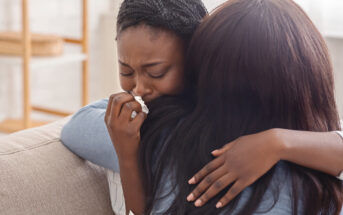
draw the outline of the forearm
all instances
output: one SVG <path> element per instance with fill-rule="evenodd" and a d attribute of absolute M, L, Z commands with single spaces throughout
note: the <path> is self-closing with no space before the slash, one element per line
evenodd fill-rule
<path fill-rule="evenodd" d="M 125 161 L 123 162 L 119 162 L 120 166 L 120 175 L 122 183 L 123 191 L 125 199 L 125 201 L 127 215 L 130 210 L 136 215 L 140 215 L 144 213 L 145 205 L 145 195 L 143 186 L 142 182 L 142 178 L 140 172 L 138 161 Z"/>
<path fill-rule="evenodd" d="M 62 143 L 71 151 L 82 158 L 90 161 L 96 164 L 119 173 L 119 167 L 116 153 L 104 122 L 104 118 L 106 110 L 106 105 L 108 104 L 108 100 L 104 99 L 89 105 L 80 109 L 62 129 L 61 136 Z"/>
<path fill-rule="evenodd" d="M 334 132 L 317 132 L 297 131 L 282 129 L 276 129 L 277 136 L 282 140 L 281 143 L 282 148 L 280 156 L 281 160 L 286 160 L 297 164 L 303 166 L 327 173 L 334 176 L 338 176 L 343 169 L 343 142 L 341 138 Z"/>

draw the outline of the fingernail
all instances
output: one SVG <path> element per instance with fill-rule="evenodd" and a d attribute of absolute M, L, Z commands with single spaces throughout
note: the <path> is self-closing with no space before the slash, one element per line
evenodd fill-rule
<path fill-rule="evenodd" d="M 191 193 L 189 196 L 188 194 L 187 201 L 193 201 L 194 199 L 194 195 Z"/>
<path fill-rule="evenodd" d="M 215 154 L 219 152 L 219 150 L 215 150 L 210 153 Z"/>
<path fill-rule="evenodd" d="M 202 202 L 199 198 L 195 203 L 196 208 L 197 207 L 200 207 Z"/>
<path fill-rule="evenodd" d="M 187 182 L 190 184 L 195 184 L 196 182 L 194 177 L 193 177 Z"/>
<path fill-rule="evenodd" d="M 216 208 L 221 208 L 223 206 L 221 202 L 219 202 L 216 204 Z"/>

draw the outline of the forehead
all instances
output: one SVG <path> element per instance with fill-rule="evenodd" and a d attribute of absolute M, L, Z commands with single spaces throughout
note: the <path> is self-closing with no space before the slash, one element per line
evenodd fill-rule
<path fill-rule="evenodd" d="M 118 52 L 120 60 L 127 61 L 148 61 L 153 58 L 156 59 L 162 59 L 167 60 L 171 58 L 176 54 L 183 54 L 184 50 L 183 45 L 183 41 L 175 34 L 169 31 L 161 29 L 156 29 L 148 26 L 140 25 L 139 26 L 131 27 L 125 30 L 118 35 Z"/>

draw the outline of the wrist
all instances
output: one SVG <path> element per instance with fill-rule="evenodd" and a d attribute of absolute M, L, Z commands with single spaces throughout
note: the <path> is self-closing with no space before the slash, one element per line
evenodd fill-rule
<path fill-rule="evenodd" d="M 140 169 L 138 165 L 139 165 L 137 161 L 136 162 L 132 161 L 127 161 L 123 162 L 119 162 L 119 168 L 121 173 L 127 172 L 125 170 L 129 171 L 131 175 L 132 174 L 133 174 Z"/>
<path fill-rule="evenodd" d="M 138 163 L 138 156 L 132 156 L 120 157 L 118 156 L 119 165 L 127 168 L 130 168 L 138 165 L 139 161 Z"/>
<path fill-rule="evenodd" d="M 284 129 L 276 128 L 272 128 L 274 129 L 270 129 L 269 131 L 271 138 L 271 142 L 273 146 L 275 154 L 279 160 L 287 160 L 287 155 L 290 149 L 290 147 L 287 140 L 287 135 L 285 134 L 286 130 Z"/>

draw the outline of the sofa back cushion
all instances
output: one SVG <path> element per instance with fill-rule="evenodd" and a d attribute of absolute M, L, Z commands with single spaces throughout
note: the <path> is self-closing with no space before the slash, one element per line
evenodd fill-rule
<path fill-rule="evenodd" d="M 59 138 L 62 126 L 66 123 L 69 118 L 64 119 L 64 120 L 41 127 L 36 128 L 23 131 L 2 137 L 0 137 L 0 215 L 19 215 L 24 214 L 47 215 L 61 214 L 68 215 L 86 215 L 103 214 L 101 215 L 113 214 L 111 205 L 107 179 L 105 170 L 81 159 L 72 153 L 61 143 Z"/>

